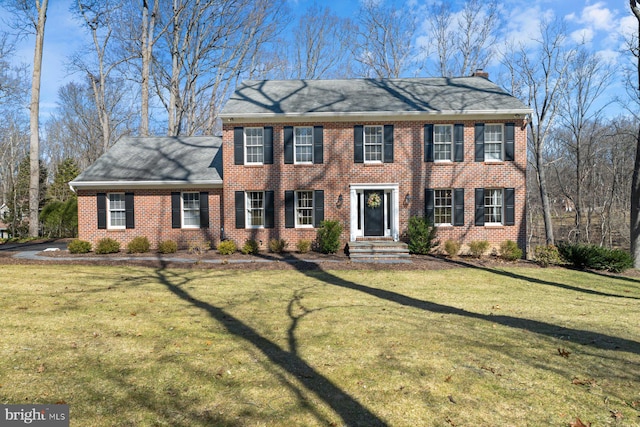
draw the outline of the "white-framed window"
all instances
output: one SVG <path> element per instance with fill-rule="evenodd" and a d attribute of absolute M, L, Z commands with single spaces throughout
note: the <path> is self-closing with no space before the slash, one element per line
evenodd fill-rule
<path fill-rule="evenodd" d="M 109 229 L 125 229 L 126 225 L 125 200 L 125 193 L 108 193 L 108 204 L 107 211 L 108 215 L 107 222 Z"/>
<path fill-rule="evenodd" d="M 313 163 L 313 127 L 296 127 L 294 130 L 294 147 L 295 163 Z"/>
<path fill-rule="evenodd" d="M 295 213 L 296 227 L 313 227 L 313 191 L 295 191 Z"/>
<path fill-rule="evenodd" d="M 484 133 L 484 141 L 485 161 L 503 161 L 503 124 L 485 124 Z"/>
<path fill-rule="evenodd" d="M 247 223 L 247 228 L 257 228 L 264 227 L 265 223 L 264 200 L 264 192 L 260 191 L 246 191 Z"/>
<path fill-rule="evenodd" d="M 245 164 L 264 164 L 264 128 L 245 128 Z"/>
<path fill-rule="evenodd" d="M 435 225 L 451 225 L 453 222 L 453 204 L 452 189 L 436 189 L 434 192 L 434 221 Z"/>
<path fill-rule="evenodd" d="M 383 162 L 383 140 L 384 130 L 383 126 L 364 126 L 364 162 Z"/>
<path fill-rule="evenodd" d="M 502 224 L 503 218 L 503 189 L 485 189 L 484 194 L 484 218 L 485 224 Z"/>
<path fill-rule="evenodd" d="M 183 192 L 182 195 L 182 228 L 200 228 L 200 194 L 197 192 Z"/>
<path fill-rule="evenodd" d="M 453 134 L 453 125 L 434 125 L 434 161 L 452 161 Z"/>

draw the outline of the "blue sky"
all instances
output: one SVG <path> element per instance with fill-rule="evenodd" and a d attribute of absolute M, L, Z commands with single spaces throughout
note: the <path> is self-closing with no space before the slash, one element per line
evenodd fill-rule
<path fill-rule="evenodd" d="M 621 0 L 582 1 L 576 0 L 543 0 L 535 2 L 524 0 L 502 0 L 500 6 L 503 14 L 509 23 L 504 30 L 503 38 L 528 44 L 536 35 L 538 24 L 543 17 L 565 17 L 572 37 L 577 40 L 586 39 L 588 47 L 614 63 L 623 62 L 622 52 L 624 45 L 623 33 L 636 30 L 637 24 L 629 10 L 628 2 Z M 67 72 L 64 65 L 68 55 L 80 47 L 83 36 L 78 23 L 70 16 L 69 9 L 72 0 L 53 0 L 50 2 L 46 29 L 43 62 L 43 74 L 41 98 L 42 103 L 41 108 L 44 118 L 55 106 L 57 91 L 60 86 L 73 79 Z M 358 0 L 326 0 L 320 4 L 328 4 L 339 16 L 354 16 L 358 4 Z M 31 63 L 33 52 L 33 38 L 27 38 L 20 45 L 16 56 L 20 62 Z M 287 0 L 293 10 L 303 10 L 315 2 L 313 0 Z M 414 5 L 423 5 L 433 0 L 407 0 Z"/>

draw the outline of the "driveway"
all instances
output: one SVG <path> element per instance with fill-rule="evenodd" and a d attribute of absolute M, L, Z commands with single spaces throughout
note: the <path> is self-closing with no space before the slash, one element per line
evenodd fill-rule
<path fill-rule="evenodd" d="M 22 243 L 7 243 L 0 246 L 0 252 L 8 251 L 17 252 L 39 252 L 44 250 L 48 248 L 57 248 L 61 250 L 67 250 L 67 242 L 62 240 L 52 239 L 47 241 L 40 240 L 32 242 Z"/>

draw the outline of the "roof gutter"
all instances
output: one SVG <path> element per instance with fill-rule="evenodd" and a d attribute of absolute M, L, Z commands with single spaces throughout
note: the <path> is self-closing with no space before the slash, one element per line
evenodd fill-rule
<path fill-rule="evenodd" d="M 146 189 L 191 189 L 214 188 L 222 188 L 223 180 L 182 181 L 178 180 L 156 181 L 123 181 L 70 181 L 69 185 L 72 191 L 81 190 L 99 190 Z"/>

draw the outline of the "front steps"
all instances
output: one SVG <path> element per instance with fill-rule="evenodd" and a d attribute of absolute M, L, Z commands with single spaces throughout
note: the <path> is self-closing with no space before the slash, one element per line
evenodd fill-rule
<path fill-rule="evenodd" d="M 407 244 L 403 242 L 396 242 L 392 240 L 360 240 L 348 243 L 349 249 L 349 257 L 354 262 L 398 263 L 410 263 L 411 261 Z"/>

